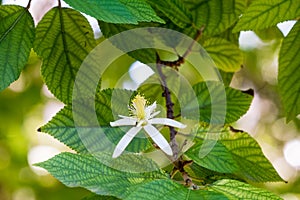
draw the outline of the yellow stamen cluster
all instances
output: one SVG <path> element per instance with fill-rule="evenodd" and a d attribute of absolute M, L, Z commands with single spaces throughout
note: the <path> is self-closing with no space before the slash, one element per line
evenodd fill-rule
<path fill-rule="evenodd" d="M 145 119 L 146 115 L 145 111 L 145 107 L 147 102 L 145 98 L 142 96 L 138 94 L 138 96 L 137 94 L 133 100 L 132 99 L 132 104 L 134 108 L 136 113 L 135 113 L 137 118 L 140 120 L 141 120 Z"/>

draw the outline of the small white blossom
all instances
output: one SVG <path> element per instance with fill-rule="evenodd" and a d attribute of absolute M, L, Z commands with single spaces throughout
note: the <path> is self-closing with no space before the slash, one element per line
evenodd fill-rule
<path fill-rule="evenodd" d="M 152 105 L 146 106 L 147 101 L 144 97 L 140 95 L 136 95 L 136 97 L 132 100 L 132 104 L 129 108 L 132 116 L 125 116 L 119 115 L 120 119 L 110 123 L 111 127 L 120 126 L 135 126 L 128 130 L 128 131 L 122 138 L 117 145 L 115 149 L 112 157 L 115 158 L 119 156 L 125 149 L 131 141 L 137 134 L 143 128 L 146 132 L 152 139 L 160 148 L 164 152 L 169 155 L 173 155 L 172 149 L 167 141 L 161 134 L 152 124 L 158 124 L 170 126 L 182 129 L 186 127 L 186 125 L 171 119 L 167 118 L 153 118 L 160 112 L 154 112 L 156 108 L 156 101 Z"/>

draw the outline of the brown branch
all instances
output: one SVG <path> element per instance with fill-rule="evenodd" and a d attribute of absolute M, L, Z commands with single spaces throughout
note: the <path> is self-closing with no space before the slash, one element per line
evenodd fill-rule
<path fill-rule="evenodd" d="M 159 64 L 166 66 L 168 66 L 176 69 L 177 71 L 178 69 L 178 67 L 182 64 L 184 63 L 184 57 L 178 56 L 178 59 L 174 61 L 165 61 L 159 60 Z"/>
<path fill-rule="evenodd" d="M 198 42 L 202 35 L 203 34 L 204 26 L 198 30 L 196 35 L 194 39 L 191 44 L 190 44 L 188 48 L 183 55 L 183 56 L 178 55 L 178 59 L 174 61 L 164 61 L 160 59 L 157 60 L 157 63 L 166 66 L 168 66 L 175 69 L 176 70 L 178 70 L 178 67 L 184 63 L 185 61 L 185 59 L 192 50 L 192 49 L 196 42 Z"/>
<path fill-rule="evenodd" d="M 188 174 L 187 172 L 183 172 L 182 175 L 184 181 L 186 186 L 188 186 L 192 189 L 196 190 L 200 188 L 195 184 L 193 183 L 192 179 Z"/>
<path fill-rule="evenodd" d="M 160 77 L 162 85 L 163 91 L 163 96 L 165 97 L 167 112 L 167 118 L 174 119 L 174 115 L 173 110 L 174 103 L 172 101 L 171 97 L 171 93 L 168 88 L 166 80 L 166 76 L 163 74 L 162 69 L 162 68 L 164 65 L 162 64 L 158 54 L 156 54 L 157 58 L 157 67 L 158 73 Z M 177 144 L 175 136 L 176 136 L 177 132 L 174 127 L 170 126 L 168 126 L 170 131 L 170 140 L 171 146 L 173 153 L 173 160 L 177 160 L 178 154 L 178 144 Z"/>
<path fill-rule="evenodd" d="M 202 35 L 204 28 L 203 26 L 200 30 L 199 29 L 195 38 L 186 51 L 183 55 L 184 56 L 178 56 L 178 59 L 175 61 L 162 61 L 159 56 L 157 52 L 156 55 L 156 64 L 158 73 L 160 77 L 163 90 L 163 97 L 165 97 L 167 113 L 167 118 L 174 119 L 174 113 L 173 108 L 174 104 L 172 101 L 171 97 L 171 93 L 168 88 L 167 84 L 166 77 L 161 69 L 165 66 L 173 67 L 176 71 L 180 65 L 184 63 L 185 59 L 192 50 L 194 44 L 199 40 Z M 170 140 L 171 146 L 173 153 L 172 161 L 174 165 L 174 168 L 172 174 L 171 172 L 171 177 L 172 177 L 179 171 L 181 174 L 185 183 L 185 185 L 190 187 L 193 189 L 198 189 L 198 186 L 194 184 L 192 180 L 188 175 L 184 168 L 187 165 L 191 164 L 193 161 L 189 160 L 189 161 L 184 160 L 182 156 L 181 155 L 178 159 L 179 150 L 178 143 L 177 145 L 176 138 L 177 132 L 174 127 L 170 126 L 168 126 L 168 127 L 170 131 Z M 185 144 L 181 147 L 181 151 L 182 149 Z"/>
<path fill-rule="evenodd" d="M 27 4 L 26 8 L 28 11 L 31 5 L 31 1 L 33 0 L 29 0 L 28 4 Z"/>
<path fill-rule="evenodd" d="M 175 167 L 174 168 L 171 174 L 171 178 L 173 178 L 177 172 L 180 172 L 181 174 L 185 185 L 189 187 L 194 190 L 200 188 L 195 184 L 193 183 L 192 179 L 185 170 L 184 167 L 192 164 L 194 162 L 191 160 L 183 160 L 183 159 L 181 156 L 178 161 L 174 162 Z"/>
<path fill-rule="evenodd" d="M 197 33 L 195 37 L 195 38 L 186 51 L 182 57 L 185 58 L 186 58 L 188 54 L 192 51 L 192 48 L 196 42 L 198 42 L 202 35 L 205 27 L 203 25 L 197 32 Z"/>

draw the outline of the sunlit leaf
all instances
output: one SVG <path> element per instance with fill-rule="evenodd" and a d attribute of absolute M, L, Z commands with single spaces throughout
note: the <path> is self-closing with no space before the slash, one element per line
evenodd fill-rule
<path fill-rule="evenodd" d="M 225 86 L 229 86 L 231 82 L 234 75 L 234 72 L 225 72 L 221 70 L 219 70 L 219 72 L 222 78 L 222 81 Z"/>
<path fill-rule="evenodd" d="M 234 131 L 227 128 L 212 131 L 204 127 L 200 127 L 197 131 L 195 142 L 197 143 L 185 154 L 192 159 L 199 165 L 214 171 L 225 173 L 231 173 L 246 180 L 257 182 L 282 181 L 282 180 L 272 165 L 264 155 L 258 143 L 247 133 L 235 130 Z M 215 139 L 208 138 L 204 139 L 206 134 L 215 135 Z M 208 148 L 210 151 L 205 157 L 201 158 L 201 152 L 207 152 Z M 202 147 L 204 143 L 212 145 L 210 146 L 207 145 Z"/>
<path fill-rule="evenodd" d="M 85 1 L 75 0 L 65 0 L 68 4 L 76 9 L 89 15 L 96 18 L 96 19 L 111 23 L 123 23 L 136 24 L 141 21 L 148 22 L 152 21 L 157 22 L 164 23 L 164 21 L 156 15 L 156 14 L 149 4 L 148 4 L 143 0 L 132 0 L 128 1 L 124 0 L 108 0 L 104 1 L 90 0 Z"/>
<path fill-rule="evenodd" d="M 146 159 L 139 156 L 135 156 L 135 162 L 130 162 L 126 159 L 119 158 L 114 160 L 105 160 L 111 158 L 102 156 L 101 161 L 95 157 L 87 155 L 81 155 L 69 153 L 62 153 L 47 161 L 36 164 L 36 165 L 44 168 L 50 172 L 53 176 L 69 187 L 82 187 L 100 195 L 111 195 L 122 199 L 128 196 L 135 191 L 137 187 L 142 185 L 155 179 L 167 179 L 167 175 L 160 170 L 137 173 L 130 172 L 131 169 L 127 167 L 130 166 L 137 168 L 144 169 L 151 166 L 152 164 L 155 169 L 155 164 L 149 160 L 145 163 Z M 113 168 L 114 162 L 120 166 L 125 165 L 122 171 Z"/>
<path fill-rule="evenodd" d="M 243 30 L 257 30 L 267 28 L 277 24 L 277 23 L 289 20 L 295 19 L 300 16 L 300 6 L 298 1 L 292 0 L 257 0 L 252 2 L 246 11 L 242 16 L 233 30 L 235 32 Z"/>
<path fill-rule="evenodd" d="M 170 19 L 173 23 L 182 28 L 193 25 L 192 24 L 192 20 L 193 22 L 192 16 L 190 12 L 185 6 L 183 2 L 180 0 L 166 0 L 162 1 L 158 0 L 154 1 L 148 1 L 148 2 L 159 10 Z"/>
<path fill-rule="evenodd" d="M 243 61 L 242 53 L 236 45 L 224 39 L 220 38 L 212 38 L 204 41 L 203 47 L 209 54 L 214 61 L 217 67 L 222 70 L 226 72 L 235 72 L 239 70 Z"/>
<path fill-rule="evenodd" d="M 102 196 L 98 195 L 94 195 L 92 196 L 86 197 L 81 200 L 120 200 L 118 198 L 110 196 Z"/>
<path fill-rule="evenodd" d="M 42 75 L 49 89 L 57 98 L 65 103 L 70 103 L 72 100 L 72 90 L 77 71 L 85 58 L 95 45 L 95 42 L 93 32 L 86 18 L 76 11 L 68 8 L 55 7 L 48 12 L 39 23 L 36 30 L 36 39 L 34 43 L 34 49 L 37 53 L 37 54 L 43 58 Z M 91 74 L 96 73 L 92 68 L 91 70 Z M 87 79 L 89 79 L 88 74 L 87 75 Z"/>
<path fill-rule="evenodd" d="M 224 31 L 236 22 L 244 10 L 245 8 L 245 0 L 209 0 L 211 1 L 203 0 L 184 0 L 185 4 L 189 6 L 188 7 L 192 13 L 194 18 L 194 24 L 199 28 L 203 26 L 205 27 L 204 32 L 207 35 L 216 35 Z"/>
<path fill-rule="evenodd" d="M 232 25 L 232 26 L 228 28 L 228 29 L 221 33 L 213 37 L 222 38 L 236 45 L 237 47 L 239 44 L 239 42 L 240 32 L 234 33 L 232 33 L 232 31 L 234 27 L 234 25 Z"/>
<path fill-rule="evenodd" d="M 88 151 L 82 142 L 78 134 L 72 118 L 72 111 L 70 107 L 71 106 L 66 106 L 61 110 L 45 125 L 40 128 L 39 131 L 43 132 L 48 133 L 55 138 L 69 147 L 78 152 L 82 152 L 83 153 L 88 152 Z"/>
<path fill-rule="evenodd" d="M 241 182 L 233 180 L 224 179 L 216 182 L 207 190 L 212 191 L 214 191 L 222 193 L 230 199 L 235 200 L 233 199 L 254 200 L 281 200 L 283 199 L 279 197 L 272 193 L 260 188 L 256 188 L 248 184 Z"/>
<path fill-rule="evenodd" d="M 19 77 L 21 72 L 25 65 L 27 61 L 32 47 L 35 34 L 34 23 L 31 15 L 28 11 L 28 9 L 18 6 L 7 5 L 5 6 L 0 6 L 0 65 L 0 91 L 4 89 L 8 86 Z"/>
<path fill-rule="evenodd" d="M 155 180 L 147 183 L 139 187 L 125 199 L 128 200 L 134 200 L 139 199 L 150 200 L 155 199 L 168 200 L 170 199 L 175 200 L 179 200 L 183 199 L 188 200 L 195 200 L 199 199 L 208 200 L 227 200 L 228 198 L 224 195 L 220 193 L 209 191 L 211 192 L 209 192 L 205 190 L 194 190 L 190 189 L 172 181 L 173 180 L 165 180 L 161 179 L 163 180 Z"/>
<path fill-rule="evenodd" d="M 149 4 L 144 1 L 146 0 L 120 0 L 121 3 L 125 5 L 127 9 L 131 12 L 138 22 L 155 22 L 164 23 L 164 20 L 163 20 L 157 16 L 155 12 Z M 110 12 L 112 11 L 110 10 L 109 10 Z M 118 22 L 113 22 L 116 23 Z"/>
<path fill-rule="evenodd" d="M 279 40 L 281 40 L 284 36 L 283 34 L 277 26 L 273 26 L 262 30 L 256 30 L 255 33 L 261 40 L 266 41 Z"/>
<path fill-rule="evenodd" d="M 300 75 L 300 53 L 299 49 L 300 43 L 300 22 L 298 21 L 284 40 L 283 40 L 279 55 L 279 67 L 278 78 L 279 82 L 278 82 L 280 90 L 279 90 L 284 108 L 286 113 L 287 121 L 289 121 L 296 117 L 300 112 L 300 83 L 299 79 Z"/>

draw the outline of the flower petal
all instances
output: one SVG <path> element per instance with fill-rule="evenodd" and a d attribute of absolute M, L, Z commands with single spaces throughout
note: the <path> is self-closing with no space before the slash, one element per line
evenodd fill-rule
<path fill-rule="evenodd" d="M 144 125 L 144 129 L 147 133 L 152 139 L 160 148 L 163 151 L 167 154 L 171 156 L 173 155 L 172 149 L 167 141 L 155 127 L 150 124 L 149 124 L 145 126 Z"/>
<path fill-rule="evenodd" d="M 150 105 L 145 108 L 145 112 L 147 116 L 147 120 L 148 119 L 150 118 L 152 113 L 153 113 L 156 108 L 156 102 L 154 102 L 154 103 Z"/>
<path fill-rule="evenodd" d="M 113 122 L 110 122 L 110 124 L 112 127 L 119 126 L 132 126 L 136 125 L 136 119 L 132 118 L 122 118 L 124 119 L 120 119 Z"/>
<path fill-rule="evenodd" d="M 142 128 L 143 127 L 132 127 L 132 128 L 128 130 L 128 131 L 121 139 L 115 148 L 114 152 L 113 153 L 112 157 L 115 158 L 121 155 L 122 153 L 128 145 L 136 135 Z"/>
<path fill-rule="evenodd" d="M 147 121 L 151 124 L 160 124 L 174 127 L 182 129 L 187 127 L 186 126 L 186 125 L 183 124 L 179 122 L 172 119 L 166 118 L 154 118 Z"/>
<path fill-rule="evenodd" d="M 149 118 L 153 118 L 154 117 L 160 113 L 160 111 L 156 111 L 158 112 L 153 112 L 155 113 L 151 114 Z"/>
<path fill-rule="evenodd" d="M 130 116 L 118 115 L 120 118 L 129 119 L 135 119 L 135 118 Z"/>

